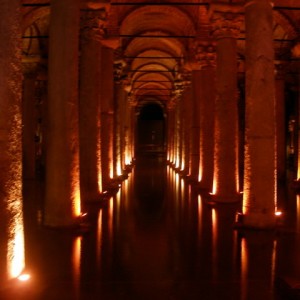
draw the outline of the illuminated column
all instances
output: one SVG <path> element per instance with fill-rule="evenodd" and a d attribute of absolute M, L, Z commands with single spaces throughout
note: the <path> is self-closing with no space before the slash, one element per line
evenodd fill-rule
<path fill-rule="evenodd" d="M 214 29 L 213 33 L 216 40 L 217 61 L 216 64 L 216 92 L 214 137 L 215 135 L 214 154 L 214 171 L 213 188 L 214 200 L 220 202 L 233 202 L 238 200 L 238 136 L 237 85 L 237 44 L 236 39 L 239 32 L 240 19 L 231 14 L 221 15 L 216 14 L 216 18 L 214 21 Z"/>
<path fill-rule="evenodd" d="M 22 47 L 21 36 L 21 27 L 19 23 L 21 19 L 21 6 L 20 1 L 16 0 L 0 2 L 0 78 L 0 182 L 0 223 L 1 233 L 0 240 L 1 244 L 0 251 L 0 279 L 4 282 L 8 279 L 18 276 L 24 267 L 24 243 L 22 197 L 22 136 L 21 97 L 22 85 L 21 52 Z"/>
<path fill-rule="evenodd" d="M 192 133 L 191 135 L 192 121 L 192 116 L 193 112 L 192 105 L 193 98 L 192 95 L 192 91 L 190 87 L 188 87 L 184 90 L 183 94 L 183 98 L 181 102 L 182 104 L 182 108 L 181 110 L 183 114 L 182 117 L 182 122 L 183 136 L 181 140 L 182 142 L 182 156 L 181 171 L 182 169 L 184 175 L 189 175 L 190 171 L 190 164 L 191 146 L 191 142 L 193 138 Z"/>
<path fill-rule="evenodd" d="M 247 0 L 245 6 L 246 44 L 246 106 L 245 129 L 245 152 L 244 175 L 243 220 L 244 225 L 248 227 L 254 227 L 263 229 L 275 226 L 276 179 L 275 172 L 276 164 L 275 149 L 276 145 L 275 126 L 275 95 L 274 62 L 273 27 L 272 3 L 268 0 Z"/>
<path fill-rule="evenodd" d="M 286 129 L 285 114 L 285 82 L 284 78 L 285 72 L 283 64 L 277 64 L 276 67 L 276 99 L 276 143 L 277 179 L 278 184 L 285 185 L 286 173 L 285 175 L 286 169 L 286 137 L 285 133 Z"/>
<path fill-rule="evenodd" d="M 79 0 L 52 0 L 51 5 L 50 36 L 49 47 L 49 62 L 48 105 L 46 165 L 45 209 L 44 222 L 46 226 L 51 226 L 56 227 L 73 225 L 76 217 L 80 214 L 79 163 L 78 100 L 78 54 L 79 18 Z"/>
<path fill-rule="evenodd" d="M 121 176 L 123 172 L 124 167 L 124 151 L 125 153 L 124 144 L 124 125 L 125 111 L 124 106 L 125 104 L 126 94 L 124 90 L 122 81 L 115 76 L 114 87 L 114 102 L 115 112 L 114 117 L 115 115 L 114 138 L 114 163 L 115 161 L 114 167 L 116 176 Z"/>
<path fill-rule="evenodd" d="M 23 100 L 22 105 L 23 127 L 22 144 L 23 150 L 23 179 L 34 179 L 35 177 L 36 160 L 35 153 L 35 133 L 37 118 L 35 105 L 36 98 L 35 92 L 37 76 L 37 63 L 29 63 L 25 62 L 23 65 L 23 72 L 24 76 L 23 87 Z"/>
<path fill-rule="evenodd" d="M 213 130 L 214 126 L 214 115 L 215 93 L 215 83 L 216 61 L 216 56 L 215 45 L 208 41 L 199 41 L 195 49 L 196 50 L 195 57 L 197 65 L 199 69 L 197 72 L 198 76 L 196 88 L 197 88 L 198 107 L 199 113 L 199 121 L 200 131 L 199 136 L 200 144 L 199 142 L 200 155 L 199 170 L 197 174 L 201 189 L 209 191 L 212 191 L 213 176 L 214 162 L 212 154 L 214 150 L 214 134 Z"/>
<path fill-rule="evenodd" d="M 198 180 L 199 165 L 200 157 L 200 129 L 199 112 L 200 114 L 199 107 L 199 86 L 200 70 L 194 70 L 191 72 L 192 94 L 192 105 L 191 109 L 192 113 L 191 120 L 192 118 L 191 131 L 191 144 L 190 177 L 191 180 L 197 182 Z"/>
<path fill-rule="evenodd" d="M 107 47 L 103 46 L 102 49 L 102 56 L 101 67 L 102 71 L 101 90 L 101 140 L 102 148 L 101 146 L 102 168 L 102 176 L 103 188 L 106 189 L 111 187 L 112 181 L 114 175 L 113 133 L 114 121 L 114 93 L 113 70 L 113 50 Z"/>
<path fill-rule="evenodd" d="M 167 107 L 167 150 L 167 158 L 168 162 L 172 164 L 174 161 L 174 123 L 175 125 L 174 116 L 174 106 L 172 101 L 170 100 Z"/>
<path fill-rule="evenodd" d="M 101 166 L 100 111 L 101 85 L 98 83 L 102 81 L 101 66 L 101 40 L 103 35 L 103 31 L 102 27 L 103 23 L 103 10 L 90 10 L 88 11 L 83 11 L 81 17 L 81 32 L 80 79 L 79 109 L 80 127 L 80 187 L 81 197 L 84 202 L 99 200 L 99 196 L 102 191 Z"/>

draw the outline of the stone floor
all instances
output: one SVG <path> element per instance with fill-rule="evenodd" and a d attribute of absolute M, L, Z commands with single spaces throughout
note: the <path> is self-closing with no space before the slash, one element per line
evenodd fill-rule
<path fill-rule="evenodd" d="M 117 300 L 179 300 L 183 299 L 220 300 L 271 300 L 300 299 L 297 294 L 300 283 L 300 200 L 292 193 L 287 196 L 284 192 L 280 203 L 284 211 L 282 223 L 276 231 L 241 231 L 234 228 L 236 212 L 240 209 L 240 204 L 233 204 L 214 206 L 208 203 L 206 196 L 200 194 L 169 167 L 161 157 L 148 156 L 137 160 L 135 167 L 116 195 L 99 204 L 87 206 L 87 224 L 80 232 L 46 229 L 41 225 L 42 215 L 42 186 L 36 182 L 26 182 L 25 187 L 25 222 L 27 271 L 32 275 L 28 282 L 12 282 L 0 289 L 0 299 L 83 300 L 88 299 Z"/>

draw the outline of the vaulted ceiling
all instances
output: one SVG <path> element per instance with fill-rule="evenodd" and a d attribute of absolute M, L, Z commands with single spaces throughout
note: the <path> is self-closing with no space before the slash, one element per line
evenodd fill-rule
<path fill-rule="evenodd" d="M 123 71 L 126 76 L 126 88 L 130 95 L 139 103 L 147 101 L 157 101 L 163 105 L 169 101 L 177 87 L 175 83 L 182 79 L 182 75 L 187 70 L 192 57 L 193 44 L 196 39 L 211 40 L 211 20 L 215 10 L 225 12 L 225 17 L 231 12 L 243 18 L 244 9 L 243 5 L 245 1 L 235 0 L 228 1 L 198 0 L 181 1 L 177 0 L 157 1 L 127 1 L 123 0 L 105 1 L 87 1 L 81 0 L 81 9 L 105 9 L 107 13 L 106 24 L 112 31 L 108 30 L 109 38 L 114 39 L 118 46 L 116 50 L 119 59 L 123 61 L 124 67 Z M 297 45 L 300 35 L 300 5 L 299 0 L 274 0 L 274 44 L 276 56 L 276 63 L 283 63 L 288 72 L 287 80 L 292 83 L 298 75 L 298 57 L 299 51 Z M 51 8 L 51 1 L 47 0 L 23 0 L 23 58 L 41 61 L 47 60 L 49 23 L 49 19 Z M 241 21 L 239 34 L 237 41 L 238 50 L 239 70 L 242 75 L 245 46 L 245 32 L 244 23 Z"/>

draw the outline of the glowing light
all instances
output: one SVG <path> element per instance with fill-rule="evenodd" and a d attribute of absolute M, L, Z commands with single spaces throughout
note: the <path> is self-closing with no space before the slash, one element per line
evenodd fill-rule
<path fill-rule="evenodd" d="M 241 294 L 242 292 L 241 298 L 242 300 L 246 300 L 247 298 L 247 293 L 248 285 L 247 287 L 248 279 L 247 281 L 248 267 L 248 257 L 247 244 L 245 239 L 243 238 L 242 237 L 241 244 Z"/>
<path fill-rule="evenodd" d="M 25 273 L 20 275 L 19 274 L 18 279 L 19 281 L 23 281 L 24 282 L 30 280 L 31 277 L 30 274 Z"/>
<path fill-rule="evenodd" d="M 202 181 L 203 175 L 203 165 L 201 162 L 199 166 L 198 181 L 201 182 Z"/>
<path fill-rule="evenodd" d="M 213 207 L 212 212 L 212 249 L 212 253 L 213 266 L 212 268 L 214 281 L 217 277 L 217 214 L 215 209 Z"/>
<path fill-rule="evenodd" d="M 76 217 L 81 216 L 81 203 L 80 190 L 79 185 L 80 184 L 76 185 L 76 188 L 74 192 L 73 199 L 73 211 Z"/>
<path fill-rule="evenodd" d="M 101 193 L 103 188 L 102 185 L 102 174 L 101 157 L 101 137 L 100 122 L 100 118 L 98 118 L 97 125 L 98 130 L 97 145 L 97 152 L 96 156 L 97 162 L 97 167 L 98 185 L 98 189 L 99 193 Z"/>
<path fill-rule="evenodd" d="M 276 211 L 275 214 L 277 216 L 281 216 L 282 214 L 282 212 L 280 211 Z"/>
<path fill-rule="evenodd" d="M 98 264 L 100 263 L 101 259 L 102 241 L 102 225 L 103 219 L 102 210 L 100 210 L 98 215 L 97 232 L 97 256 Z"/>
<path fill-rule="evenodd" d="M 82 242 L 81 237 L 76 237 L 73 244 L 73 260 L 72 258 L 73 265 L 73 269 L 74 283 L 75 291 L 76 295 L 79 295 L 80 283 L 80 270 L 81 262 L 81 246 Z"/>
<path fill-rule="evenodd" d="M 7 248 L 7 257 L 9 278 L 15 278 L 19 276 L 23 270 L 25 266 L 25 260 L 24 237 L 23 221 L 22 210 L 22 205 L 21 201 L 14 201 L 14 203 L 11 203 L 11 211 L 14 212 L 14 217 L 11 221 L 9 228 L 9 238 Z"/>
<path fill-rule="evenodd" d="M 215 195 L 216 195 L 217 191 L 217 185 L 216 180 L 214 177 L 213 184 L 212 192 L 211 192 L 208 194 Z"/>

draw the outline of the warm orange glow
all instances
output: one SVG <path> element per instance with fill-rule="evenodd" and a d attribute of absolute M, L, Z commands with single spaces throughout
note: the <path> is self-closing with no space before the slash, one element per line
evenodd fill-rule
<path fill-rule="evenodd" d="M 19 274 L 18 279 L 20 281 L 24 281 L 22 282 L 26 281 L 29 281 L 31 277 L 30 274 L 24 273 L 20 275 Z"/>
<path fill-rule="evenodd" d="M 101 260 L 102 242 L 102 231 L 103 225 L 102 227 L 103 220 L 102 209 L 100 209 L 99 212 L 98 216 L 97 231 L 97 254 L 98 266 Z"/>
<path fill-rule="evenodd" d="M 213 279 L 216 280 L 217 276 L 217 214 L 215 209 L 213 207 L 212 209 L 212 265 Z"/>
<path fill-rule="evenodd" d="M 213 179 L 213 183 L 212 192 L 209 194 L 213 195 L 216 195 L 217 191 L 217 186 L 215 178 Z"/>
<path fill-rule="evenodd" d="M 271 288 L 273 289 L 273 285 L 275 281 L 276 264 L 277 248 L 277 242 L 275 239 L 273 242 L 272 254 L 271 271 L 271 286 L 272 284 Z"/>
<path fill-rule="evenodd" d="M 79 296 L 80 283 L 80 276 L 81 256 L 81 243 L 82 245 L 81 237 L 76 237 L 73 244 L 73 261 L 72 259 L 73 266 L 73 270 L 75 294 L 78 296 Z"/>
<path fill-rule="evenodd" d="M 97 167 L 98 185 L 98 189 L 99 193 L 101 193 L 103 192 L 102 179 L 102 174 L 101 157 L 101 141 L 100 124 L 100 119 L 99 117 L 98 124 L 98 129 L 97 146 Z"/>
<path fill-rule="evenodd" d="M 202 231 L 202 215 L 203 211 L 202 200 L 201 195 L 198 195 L 198 233 L 199 235 Z"/>
<path fill-rule="evenodd" d="M 73 206 L 73 211 L 76 217 L 81 216 L 81 205 L 80 190 L 79 185 L 80 184 L 76 185 L 76 190 L 74 192 L 72 204 Z"/>
<path fill-rule="evenodd" d="M 201 182 L 203 177 L 203 165 L 200 161 L 199 170 L 198 177 L 198 181 Z"/>
<path fill-rule="evenodd" d="M 277 216 L 281 216 L 282 214 L 282 212 L 280 211 L 276 211 L 275 214 Z"/>
<path fill-rule="evenodd" d="M 12 218 L 8 228 L 9 232 L 9 238 L 7 246 L 7 257 L 8 275 L 10 279 L 15 278 L 19 276 L 23 270 L 25 266 L 25 256 L 24 235 L 23 218 L 22 207 L 22 203 L 21 199 L 19 200 L 13 200 L 8 203 L 8 209 L 10 210 Z"/>
<path fill-rule="evenodd" d="M 297 203 L 296 201 L 297 209 L 297 231 L 300 231 L 300 195 L 297 195 L 296 199 Z"/>
<path fill-rule="evenodd" d="M 247 287 L 248 289 L 247 282 L 248 282 L 247 278 L 248 274 L 248 253 L 246 240 L 243 238 L 242 237 L 241 244 L 241 300 L 246 300 L 247 298 Z"/>
<path fill-rule="evenodd" d="M 116 226 L 117 230 L 118 230 L 120 223 L 120 216 L 121 200 L 121 191 L 120 189 L 116 195 Z"/>

